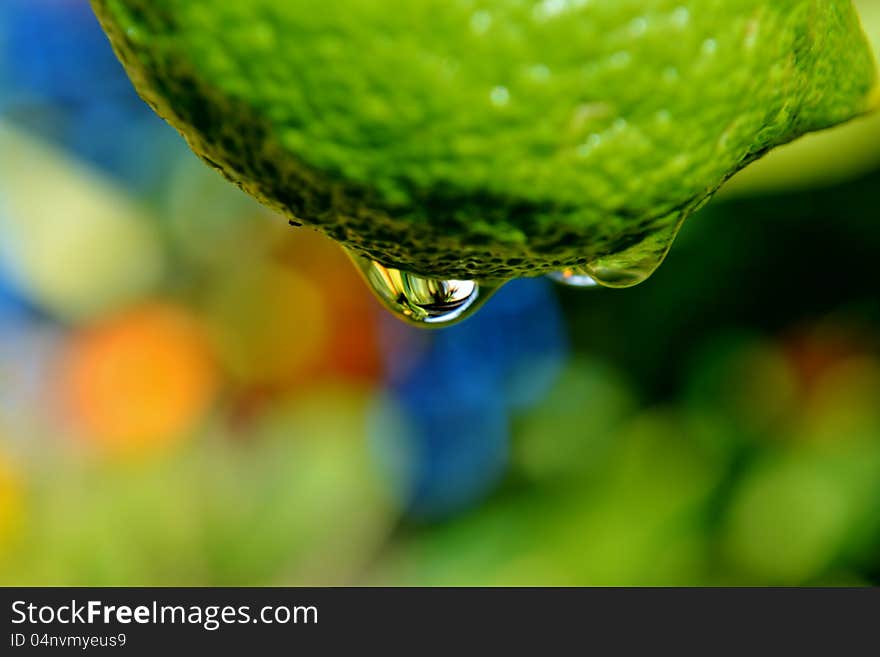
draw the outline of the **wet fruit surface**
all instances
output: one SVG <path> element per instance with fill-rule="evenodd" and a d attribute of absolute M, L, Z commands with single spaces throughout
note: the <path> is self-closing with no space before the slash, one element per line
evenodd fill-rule
<path fill-rule="evenodd" d="M 315 225 L 362 256 L 386 266 L 438 279 L 466 280 L 536 275 L 606 260 L 615 272 L 635 268 L 620 284 L 629 284 L 658 262 L 655 235 L 668 235 L 733 173 L 777 145 L 867 111 L 875 81 L 874 62 L 849 0 L 724 1 L 438 0 L 359 2 L 191 0 L 92 0 L 97 12 L 140 93 L 185 135 L 196 152 L 253 195 L 299 221 Z"/>

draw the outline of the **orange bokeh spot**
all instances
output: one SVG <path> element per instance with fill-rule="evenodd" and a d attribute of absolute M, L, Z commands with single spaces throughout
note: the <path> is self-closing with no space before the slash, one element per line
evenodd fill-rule
<path fill-rule="evenodd" d="M 204 412 L 211 401 L 216 387 L 215 368 L 199 323 L 184 310 L 169 305 L 155 304 L 130 310 L 97 325 L 74 337 L 64 362 L 60 378 L 62 399 L 66 417 L 89 439 L 114 452 L 140 452 L 164 447 L 179 440 Z"/>
<path fill-rule="evenodd" d="M 295 270 L 272 263 L 249 263 L 228 275 L 213 288 L 207 309 L 211 336 L 220 362 L 232 380 L 245 389 L 269 390 L 284 389 L 297 382 L 304 382 L 313 368 L 326 357 L 328 325 L 331 319 L 318 286 Z"/>
<path fill-rule="evenodd" d="M 825 323 L 793 333 L 786 339 L 784 347 L 788 357 L 798 376 L 804 392 L 809 395 L 820 385 L 825 375 L 839 364 L 870 353 L 870 338 L 866 338 L 858 327 L 841 324 Z"/>
<path fill-rule="evenodd" d="M 377 315 L 382 311 L 354 266 L 338 244 L 318 233 L 306 230 L 298 230 L 282 242 L 276 252 L 277 258 L 315 282 L 320 288 L 324 302 L 333 319 L 329 326 L 326 338 L 328 343 L 327 356 L 313 374 L 314 377 L 336 378 L 371 383 L 381 380 L 383 370 L 378 336 Z"/>

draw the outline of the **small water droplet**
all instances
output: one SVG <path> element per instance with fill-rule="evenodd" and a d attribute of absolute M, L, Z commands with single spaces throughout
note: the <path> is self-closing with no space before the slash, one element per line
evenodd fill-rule
<path fill-rule="evenodd" d="M 687 7 L 681 6 L 672 11 L 672 21 L 674 25 L 680 28 L 684 28 L 690 21 L 690 12 Z"/>
<path fill-rule="evenodd" d="M 662 263 L 669 251 L 681 225 L 679 220 L 649 236 L 639 244 L 618 253 L 596 259 L 585 266 L 582 270 L 600 285 L 613 288 L 627 288 L 640 284 L 649 278 Z"/>
<path fill-rule="evenodd" d="M 598 134 L 593 134 L 588 137 L 586 141 L 578 146 L 576 150 L 577 155 L 582 158 L 587 157 L 597 148 L 602 144 L 602 137 Z"/>
<path fill-rule="evenodd" d="M 510 100 L 510 91 L 505 87 L 500 85 L 493 88 L 490 93 L 490 99 L 493 105 L 499 107 L 507 105 Z"/>
<path fill-rule="evenodd" d="M 554 17 L 566 10 L 567 0 L 543 0 L 534 7 L 533 12 L 534 18 L 538 20 L 545 20 Z"/>
<path fill-rule="evenodd" d="M 487 11 L 477 11 L 472 16 L 470 22 L 470 26 L 473 32 L 479 35 L 483 35 L 488 31 L 492 24 L 493 20 L 491 13 Z"/>
<path fill-rule="evenodd" d="M 476 281 L 427 278 L 382 265 L 367 258 L 350 253 L 352 259 L 374 293 L 387 309 L 400 319 L 419 326 L 432 327 L 448 326 L 472 315 L 503 283 L 480 283 Z"/>
<path fill-rule="evenodd" d="M 555 282 L 571 287 L 581 288 L 594 287 L 598 285 L 595 279 L 582 269 L 572 268 L 549 274 L 549 278 Z"/>
<path fill-rule="evenodd" d="M 634 37 L 641 37 L 647 32 L 648 26 L 648 20 L 644 17 L 637 17 L 630 22 L 629 29 L 630 34 Z"/>
<path fill-rule="evenodd" d="M 531 79 L 538 82 L 543 82 L 549 79 L 551 75 L 551 70 L 545 65 L 539 63 L 528 68 L 528 74 Z"/>
<path fill-rule="evenodd" d="M 648 266 L 631 265 L 620 266 L 615 263 L 605 264 L 605 259 L 591 263 L 588 269 L 596 284 L 612 288 L 626 288 L 635 286 L 647 280 L 654 271 Z"/>

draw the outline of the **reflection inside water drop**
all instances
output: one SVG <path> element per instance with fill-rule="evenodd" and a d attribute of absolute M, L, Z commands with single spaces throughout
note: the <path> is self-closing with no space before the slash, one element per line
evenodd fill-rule
<path fill-rule="evenodd" d="M 427 278 L 389 267 L 355 254 L 350 254 L 369 286 L 387 309 L 400 319 L 422 326 L 445 326 L 463 320 L 477 310 L 503 283 L 488 284 L 465 280 Z"/>
<path fill-rule="evenodd" d="M 567 286 L 581 288 L 594 287 L 598 284 L 594 278 L 581 269 L 568 269 L 549 274 L 549 278 L 556 282 Z"/>

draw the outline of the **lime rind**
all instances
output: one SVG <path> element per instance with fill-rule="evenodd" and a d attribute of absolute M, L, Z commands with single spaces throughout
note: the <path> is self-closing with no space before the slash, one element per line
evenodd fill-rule
<path fill-rule="evenodd" d="M 651 237 L 680 224 L 730 176 L 777 145 L 864 113 L 876 99 L 874 62 L 850 0 L 744 0 L 533 2 L 514 0 L 384 0 L 380 2 L 296 0 L 188 0 L 93 0 L 97 13 L 141 95 L 180 131 L 203 159 L 272 208 L 324 231 L 363 257 L 420 275 L 465 279 L 536 275 L 626 253 L 634 261 L 641 244 L 652 250 Z"/>

